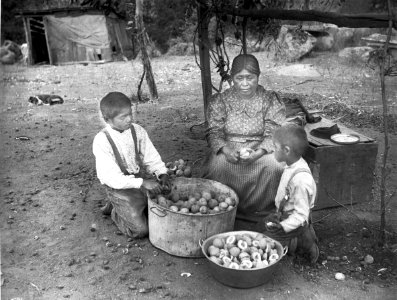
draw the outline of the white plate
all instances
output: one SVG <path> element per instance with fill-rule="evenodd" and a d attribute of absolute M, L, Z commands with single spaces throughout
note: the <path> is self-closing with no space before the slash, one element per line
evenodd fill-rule
<path fill-rule="evenodd" d="M 334 142 L 340 144 L 347 144 L 345 145 L 351 144 L 355 144 L 359 142 L 360 140 L 359 136 L 358 135 L 348 134 L 333 134 L 330 139 Z"/>

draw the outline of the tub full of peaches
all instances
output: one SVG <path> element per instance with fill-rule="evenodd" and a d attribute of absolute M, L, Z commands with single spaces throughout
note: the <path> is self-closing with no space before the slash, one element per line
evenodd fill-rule
<path fill-rule="evenodd" d="M 220 193 L 217 194 L 212 191 L 206 190 L 193 192 L 189 194 L 183 193 L 179 193 L 174 189 L 169 195 L 159 194 L 151 198 L 152 201 L 162 207 L 178 213 L 200 215 L 224 213 L 224 212 L 233 210 L 237 204 L 235 199 L 228 194 Z"/>
<path fill-rule="evenodd" d="M 273 264 L 280 260 L 285 254 L 283 249 L 280 243 L 260 233 L 255 233 L 255 236 L 248 234 L 240 234 L 232 232 L 226 236 L 218 236 L 207 242 L 205 249 L 203 249 L 208 259 L 220 266 L 232 269 L 242 270 L 259 269 L 264 268 Z"/>

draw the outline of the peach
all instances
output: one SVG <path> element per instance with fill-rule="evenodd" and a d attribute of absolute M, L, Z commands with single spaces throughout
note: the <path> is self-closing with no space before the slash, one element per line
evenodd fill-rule
<path fill-rule="evenodd" d="M 200 208 L 198 205 L 194 204 L 193 204 L 190 209 L 191 212 L 194 213 L 194 214 L 199 212 Z"/>
<path fill-rule="evenodd" d="M 212 209 L 214 209 L 214 207 L 218 206 L 218 201 L 214 199 L 210 199 L 208 202 L 208 206 Z"/>
<path fill-rule="evenodd" d="M 230 255 L 236 257 L 241 253 L 239 252 L 241 252 L 239 248 L 234 246 L 235 247 L 230 248 L 229 251 Z"/>
<path fill-rule="evenodd" d="M 208 212 L 208 208 L 206 206 L 202 206 L 199 208 L 199 212 L 202 214 L 207 214 Z"/>
<path fill-rule="evenodd" d="M 224 246 L 224 242 L 219 238 L 215 238 L 213 241 L 213 245 L 218 248 L 223 248 Z"/>
<path fill-rule="evenodd" d="M 198 205 L 201 206 L 207 206 L 207 200 L 204 198 L 200 198 L 197 202 Z"/>
<path fill-rule="evenodd" d="M 211 193 L 210 191 L 203 191 L 201 195 L 201 197 L 207 200 L 207 201 L 211 199 L 212 198 Z"/>

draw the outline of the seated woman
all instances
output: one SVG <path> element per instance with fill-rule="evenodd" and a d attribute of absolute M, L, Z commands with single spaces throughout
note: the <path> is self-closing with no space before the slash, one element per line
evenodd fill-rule
<path fill-rule="evenodd" d="M 233 61 L 231 71 L 233 86 L 222 93 L 213 95 L 208 106 L 206 113 L 208 124 L 206 136 L 211 152 L 207 160 L 203 177 L 220 182 L 232 188 L 238 195 L 240 201 L 237 212 L 236 229 L 251 229 L 253 225 L 275 210 L 274 200 L 283 169 L 282 165 L 270 154 L 273 150 L 272 135 L 273 130 L 285 121 L 285 106 L 275 92 L 266 90 L 258 82 L 260 71 L 258 60 L 253 55 L 243 54 L 237 56 Z M 240 152 L 243 148 L 248 149 L 249 156 L 244 150 Z"/>

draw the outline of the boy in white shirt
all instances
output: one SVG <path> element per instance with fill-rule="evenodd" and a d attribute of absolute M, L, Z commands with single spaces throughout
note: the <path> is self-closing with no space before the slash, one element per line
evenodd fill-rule
<path fill-rule="evenodd" d="M 286 163 L 278 188 L 275 200 L 275 204 L 277 209 L 277 213 L 266 220 L 266 234 L 282 243 L 289 246 L 289 252 L 294 253 L 296 249 L 301 252 L 304 256 L 308 256 L 310 262 L 315 263 L 319 255 L 319 250 L 317 244 L 317 239 L 310 218 L 311 210 L 314 206 L 316 195 L 316 184 L 312 176 L 309 166 L 302 157 L 308 145 L 307 135 L 304 129 L 300 126 L 293 124 L 286 124 L 276 129 L 273 136 L 273 141 L 275 148 L 274 155 L 277 161 Z"/>
<path fill-rule="evenodd" d="M 167 174 L 167 169 L 159 154 L 152 143 L 145 129 L 137 124 L 133 123 L 131 100 L 121 92 L 111 92 L 100 101 L 100 110 L 107 126 L 95 136 L 93 143 L 93 152 L 95 156 L 97 176 L 100 181 L 106 188 L 108 202 L 102 210 L 104 214 L 109 214 L 121 232 L 134 238 L 141 238 L 148 235 L 148 227 L 146 214 L 147 202 L 146 191 L 153 193 L 160 193 L 165 188 L 170 188 L 169 178 Z M 148 178 L 147 174 L 155 175 Z"/>

